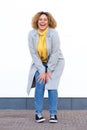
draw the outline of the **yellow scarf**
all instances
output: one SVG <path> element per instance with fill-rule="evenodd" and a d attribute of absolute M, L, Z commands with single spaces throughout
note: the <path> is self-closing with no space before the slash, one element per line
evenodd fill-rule
<path fill-rule="evenodd" d="M 46 35 L 48 28 L 46 30 L 42 32 L 38 29 L 39 39 L 37 47 L 37 51 L 42 61 L 43 62 L 47 62 L 47 56 L 48 58 L 47 53 L 46 40 Z"/>

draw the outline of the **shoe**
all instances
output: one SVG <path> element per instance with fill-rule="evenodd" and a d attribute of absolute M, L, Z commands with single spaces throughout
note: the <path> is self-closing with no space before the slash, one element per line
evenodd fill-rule
<path fill-rule="evenodd" d="M 45 119 L 41 114 L 37 115 L 36 113 L 35 118 L 36 122 L 40 123 L 45 121 Z"/>
<path fill-rule="evenodd" d="M 50 118 L 49 122 L 52 123 L 57 123 L 58 122 L 57 117 L 57 115 L 51 115 Z"/>

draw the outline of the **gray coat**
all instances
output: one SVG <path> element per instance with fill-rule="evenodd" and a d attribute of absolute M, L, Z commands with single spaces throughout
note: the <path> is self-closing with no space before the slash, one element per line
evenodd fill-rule
<path fill-rule="evenodd" d="M 52 72 L 52 79 L 49 79 L 48 83 L 46 83 L 45 88 L 49 90 L 52 89 L 57 89 L 64 66 L 64 58 L 61 52 L 60 47 L 60 43 L 58 34 L 56 30 L 51 28 L 49 28 L 46 36 L 47 51 L 48 55 L 48 60 L 47 64 L 48 68 L 48 72 Z M 38 33 L 36 29 L 33 29 L 33 30 L 29 32 L 28 38 L 28 42 L 29 48 L 32 58 L 32 62 L 29 73 L 28 81 L 27 90 L 28 95 L 33 84 L 35 72 L 36 72 L 38 69 L 39 73 L 44 73 L 45 71 L 45 67 L 44 67 L 40 58 L 38 54 L 36 49 L 38 41 Z"/>

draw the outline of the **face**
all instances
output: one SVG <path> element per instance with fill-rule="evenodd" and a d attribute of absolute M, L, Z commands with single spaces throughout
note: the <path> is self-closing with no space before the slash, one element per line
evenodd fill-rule
<path fill-rule="evenodd" d="M 38 28 L 41 30 L 39 31 L 44 31 L 48 26 L 48 17 L 44 14 L 42 14 L 39 18 L 38 23 Z"/>

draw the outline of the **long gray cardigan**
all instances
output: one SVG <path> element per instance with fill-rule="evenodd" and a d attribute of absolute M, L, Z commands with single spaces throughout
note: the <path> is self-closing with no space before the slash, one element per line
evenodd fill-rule
<path fill-rule="evenodd" d="M 60 49 L 60 43 L 58 34 L 56 30 L 51 28 L 49 28 L 46 36 L 47 51 L 48 55 L 48 60 L 47 64 L 48 68 L 48 72 L 52 72 L 52 79 L 48 79 L 50 80 L 46 83 L 45 88 L 49 90 L 52 89 L 57 89 L 64 66 L 65 61 Z M 40 58 L 37 52 L 36 47 L 37 49 L 38 37 L 39 39 L 38 33 L 36 29 L 34 29 L 30 31 L 28 37 L 28 42 L 29 48 L 32 58 L 32 62 L 29 73 L 28 81 L 27 90 L 28 95 L 29 93 L 31 88 L 34 80 L 34 76 L 36 71 L 37 71 L 38 69 L 39 73 L 44 73 L 45 71 L 45 67 L 44 67 Z"/>

